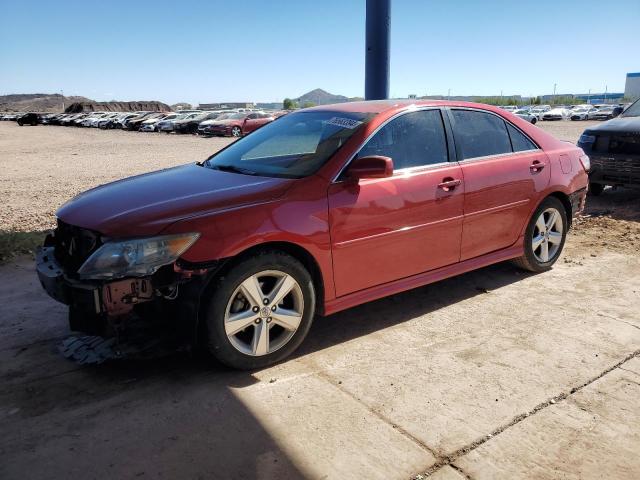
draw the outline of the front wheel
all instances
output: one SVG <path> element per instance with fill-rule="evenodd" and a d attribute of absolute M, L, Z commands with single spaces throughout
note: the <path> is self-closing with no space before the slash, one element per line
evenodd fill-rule
<path fill-rule="evenodd" d="M 537 119 L 538 118 L 534 117 L 531 120 L 531 122 L 534 126 L 537 122 Z"/>
<path fill-rule="evenodd" d="M 236 126 L 232 128 L 231 133 L 233 137 L 239 137 L 242 135 L 242 131 L 240 127 Z"/>
<path fill-rule="evenodd" d="M 535 272 L 542 272 L 550 269 L 560 256 L 565 242 L 568 228 L 567 215 L 563 204 L 556 197 L 547 197 L 536 210 L 530 220 L 525 233 L 524 246 L 524 255 L 514 260 L 515 264 L 523 269 Z"/>
<path fill-rule="evenodd" d="M 315 291 L 310 274 L 298 260 L 282 252 L 274 251 L 261 253 L 243 260 L 215 282 L 210 290 L 211 296 L 205 312 L 206 339 L 209 352 L 224 364 L 237 369 L 253 369 L 266 367 L 287 357 L 301 344 L 311 325 L 315 310 Z"/>

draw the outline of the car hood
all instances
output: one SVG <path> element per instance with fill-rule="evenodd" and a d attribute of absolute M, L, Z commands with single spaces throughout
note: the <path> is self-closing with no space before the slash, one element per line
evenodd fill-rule
<path fill-rule="evenodd" d="M 199 125 L 203 126 L 212 125 L 216 123 L 221 123 L 213 119 L 209 119 L 211 120 L 205 120 L 201 122 L 200 123 Z"/>
<path fill-rule="evenodd" d="M 295 180 L 278 178 L 252 176 L 220 171 L 191 164 L 128 178 L 91 189 L 75 197 L 60 208 L 57 213 L 58 218 L 69 224 L 93 230 L 110 237 L 131 237 L 157 234 L 172 223 L 193 216 L 269 201 L 282 195 Z"/>
<path fill-rule="evenodd" d="M 226 119 L 224 120 L 214 120 L 211 125 L 220 125 L 224 126 L 235 125 L 241 124 L 243 120 L 239 119 Z"/>
<path fill-rule="evenodd" d="M 640 117 L 617 117 L 617 118 L 610 120 L 589 128 L 588 132 L 612 132 L 621 133 L 638 132 L 640 135 Z"/>

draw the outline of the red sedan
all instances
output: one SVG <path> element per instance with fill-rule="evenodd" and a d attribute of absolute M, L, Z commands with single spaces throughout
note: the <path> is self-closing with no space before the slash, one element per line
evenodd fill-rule
<path fill-rule="evenodd" d="M 218 152 L 205 161 L 122 180 L 90 190 L 64 205 L 58 212 L 58 227 L 38 255 L 38 272 L 42 284 L 52 297 L 70 305 L 70 322 L 73 329 L 106 334 L 134 315 L 164 320 L 188 341 L 206 347 L 216 358 L 230 366 L 247 369 L 263 367 L 286 358 L 301 344 L 316 314 L 327 315 L 365 302 L 506 260 L 537 273 L 549 269 L 560 256 L 573 216 L 584 207 L 589 159 L 579 147 L 561 141 L 502 109 L 484 105 L 458 102 L 373 101 L 317 107 L 288 114 Z"/>
<path fill-rule="evenodd" d="M 273 115 L 262 112 L 242 112 L 237 113 L 227 114 L 223 118 L 215 121 L 208 125 L 200 131 L 201 134 L 210 135 L 227 136 L 240 137 L 247 134 L 268 123 L 272 122 L 275 118 Z"/>

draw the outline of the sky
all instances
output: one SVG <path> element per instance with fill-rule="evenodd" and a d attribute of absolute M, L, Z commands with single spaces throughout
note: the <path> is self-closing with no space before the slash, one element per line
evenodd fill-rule
<path fill-rule="evenodd" d="M 159 100 L 170 104 L 182 101 L 191 103 L 256 101 L 271 102 L 299 96 L 316 87 L 345 96 L 364 96 L 365 0 L 307 0 L 71 1 L 0 0 L 0 94 L 61 92 L 100 100 Z M 458 95 L 537 95 L 553 93 L 554 83 L 558 93 L 623 92 L 626 72 L 640 72 L 640 0 L 509 0 L 392 0 L 390 95 L 396 97 L 445 94 Z"/>

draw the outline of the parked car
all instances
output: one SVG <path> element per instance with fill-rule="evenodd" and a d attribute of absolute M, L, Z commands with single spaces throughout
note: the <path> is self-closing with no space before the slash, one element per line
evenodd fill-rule
<path fill-rule="evenodd" d="M 163 114 L 160 112 L 143 112 L 139 114 L 139 115 L 128 120 L 123 123 L 123 129 L 130 130 L 138 130 L 144 120 L 155 118 Z"/>
<path fill-rule="evenodd" d="M 138 116 L 136 112 L 120 113 L 120 114 L 113 118 L 108 119 L 99 123 L 99 127 L 103 129 L 115 129 L 122 128 L 124 122 L 130 119 L 132 119 Z"/>
<path fill-rule="evenodd" d="M 573 121 L 583 120 L 587 120 L 590 113 L 597 111 L 595 107 L 591 105 L 582 105 L 571 109 L 570 114 L 570 119 Z"/>
<path fill-rule="evenodd" d="M 151 132 L 156 131 L 157 126 L 160 121 L 171 120 L 175 119 L 180 115 L 177 113 L 165 113 L 163 115 L 145 120 L 141 124 L 139 131 L 144 132 Z"/>
<path fill-rule="evenodd" d="M 609 120 L 618 116 L 623 112 L 623 107 L 619 105 L 602 105 L 588 114 L 588 120 Z"/>
<path fill-rule="evenodd" d="M 519 117 L 533 124 L 537 123 L 538 119 L 536 115 L 530 113 L 530 110 L 526 109 L 523 110 L 521 109 L 511 112 L 513 113 Z"/>
<path fill-rule="evenodd" d="M 515 105 L 508 105 L 510 106 L 505 106 L 499 107 L 506 111 L 511 112 L 509 113 L 514 113 L 515 111 L 520 109 L 521 108 Z"/>
<path fill-rule="evenodd" d="M 600 195 L 607 185 L 640 188 L 640 99 L 628 108 L 617 118 L 610 120 L 585 129 L 577 144 L 590 156 L 592 165 L 589 175 L 589 192 L 594 195 Z"/>
<path fill-rule="evenodd" d="M 538 273 L 550 269 L 560 256 L 572 218 L 584 205 L 589 162 L 583 151 L 496 107 L 460 102 L 398 101 L 330 104 L 291 113 L 224 148 L 203 162 L 167 169 L 93 188 L 63 205 L 57 213 L 58 226 L 37 255 L 37 271 L 42 286 L 54 298 L 69 305 L 71 329 L 106 334 L 115 322 L 121 332 L 133 315 L 165 322 L 175 328 L 174 337 L 205 347 L 222 362 L 236 368 L 257 369 L 286 358 L 301 344 L 316 313 L 324 315 L 498 262 L 514 259 L 518 266 Z"/>
<path fill-rule="evenodd" d="M 275 118 L 273 115 L 262 112 L 240 112 L 229 114 L 221 119 L 217 119 L 198 132 L 204 135 L 229 136 L 240 137 L 247 134 L 268 123 L 272 122 Z"/>
<path fill-rule="evenodd" d="M 551 109 L 552 108 L 548 105 L 538 105 L 530 109 L 529 113 L 537 117 L 538 121 L 542 119 L 542 115 Z"/>
<path fill-rule="evenodd" d="M 37 113 L 29 112 L 31 113 L 26 113 L 17 117 L 16 121 L 20 126 L 27 125 L 36 126 L 40 121 L 40 117 Z"/>
<path fill-rule="evenodd" d="M 564 120 L 570 118 L 570 110 L 565 107 L 556 107 L 544 112 L 542 115 L 542 120 L 546 121 L 557 120 Z"/>
<path fill-rule="evenodd" d="M 103 118 L 108 115 L 108 112 L 94 112 L 85 117 L 79 121 L 75 123 L 78 126 L 86 127 L 90 127 L 97 126 L 97 123 Z"/>
<path fill-rule="evenodd" d="M 199 124 L 204 121 L 217 118 L 221 114 L 217 112 L 201 112 L 197 115 L 174 121 L 173 126 L 174 132 L 179 133 L 197 133 L 198 127 Z"/>
<path fill-rule="evenodd" d="M 188 112 L 186 113 L 180 113 L 175 119 L 161 120 L 156 126 L 156 131 L 161 132 L 169 133 L 174 130 L 174 126 L 175 122 L 182 120 L 193 118 L 199 115 L 202 112 Z"/>

